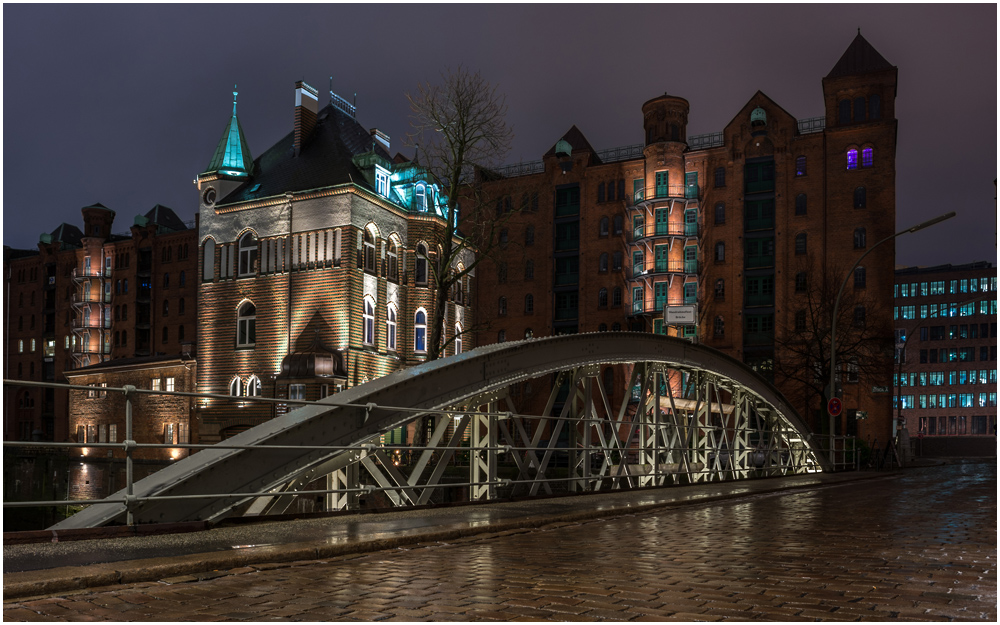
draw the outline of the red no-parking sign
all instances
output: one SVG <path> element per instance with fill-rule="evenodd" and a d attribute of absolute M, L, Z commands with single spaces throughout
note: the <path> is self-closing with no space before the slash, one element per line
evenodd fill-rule
<path fill-rule="evenodd" d="M 842 401 L 838 398 L 835 397 L 828 400 L 828 415 L 835 417 L 840 416 L 842 409 Z"/>

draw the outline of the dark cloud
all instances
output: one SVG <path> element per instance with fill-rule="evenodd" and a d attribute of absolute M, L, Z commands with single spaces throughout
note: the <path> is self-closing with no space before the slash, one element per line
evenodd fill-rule
<path fill-rule="evenodd" d="M 867 40 L 898 69 L 897 220 L 900 228 L 954 208 L 960 217 L 925 232 L 898 240 L 899 264 L 931 264 L 996 258 L 996 7 L 992 5 L 483 5 L 5 5 L 4 9 L 4 244 L 33 248 L 39 235 L 64 222 L 80 224 L 79 208 L 98 201 L 117 211 L 116 230 L 125 231 L 134 217 L 160 202 L 192 220 L 197 199 L 191 182 L 206 165 L 230 115 L 232 84 L 238 84 L 240 119 L 256 155 L 292 129 L 293 81 L 305 80 L 325 93 L 332 77 L 334 91 L 357 101 L 360 122 L 391 134 L 394 151 L 401 149 L 409 125 L 405 92 L 458 64 L 478 69 L 506 93 L 516 137 L 510 160 L 536 160 L 574 123 L 597 149 L 641 142 L 641 103 L 666 91 L 691 101 L 690 134 L 721 130 L 758 88 L 799 119 L 823 114 L 821 81 L 860 29 Z"/>

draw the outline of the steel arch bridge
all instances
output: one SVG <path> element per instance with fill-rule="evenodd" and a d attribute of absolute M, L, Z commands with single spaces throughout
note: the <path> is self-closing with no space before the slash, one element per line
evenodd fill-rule
<path fill-rule="evenodd" d="M 829 470 L 829 461 L 811 445 L 806 427 L 778 390 L 742 363 L 718 351 L 677 338 L 647 334 L 614 332 L 563 336 L 490 345 L 457 356 L 410 367 L 289 412 L 188 457 L 136 483 L 130 499 L 123 491 L 113 496 L 128 503 L 135 523 L 217 521 L 231 515 L 281 514 L 298 496 L 324 494 L 327 510 L 357 508 L 362 494 L 378 492 L 393 506 L 425 505 L 445 488 L 463 486 L 473 502 L 521 494 L 594 491 L 791 474 Z M 93 505 L 57 525 L 53 529 L 100 526 L 125 520 L 126 503 Z M 532 380 L 550 390 L 540 416 L 518 412 L 519 389 Z M 400 448 L 383 442 L 389 432 L 415 422 L 428 431 L 426 445 Z M 623 399 L 613 405 L 601 371 L 611 364 L 628 377 Z M 458 454 L 468 461 L 467 482 L 445 475 Z M 411 462 L 399 467 L 400 451 L 407 451 Z M 306 490 L 325 477 L 325 490 Z"/>

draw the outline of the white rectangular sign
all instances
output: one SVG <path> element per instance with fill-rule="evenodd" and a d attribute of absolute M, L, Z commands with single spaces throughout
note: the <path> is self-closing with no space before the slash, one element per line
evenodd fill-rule
<path fill-rule="evenodd" d="M 664 319 L 667 324 L 682 325 L 691 325 L 697 323 L 697 305 L 684 305 L 682 306 L 669 306 L 664 308 Z"/>

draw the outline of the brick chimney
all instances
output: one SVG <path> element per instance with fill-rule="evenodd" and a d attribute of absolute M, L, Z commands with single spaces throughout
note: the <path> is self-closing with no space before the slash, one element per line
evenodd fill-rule
<path fill-rule="evenodd" d="M 313 131 L 316 125 L 318 110 L 318 91 L 302 81 L 297 81 L 295 85 L 295 103 L 293 148 L 295 156 L 299 155 L 302 147 Z"/>

